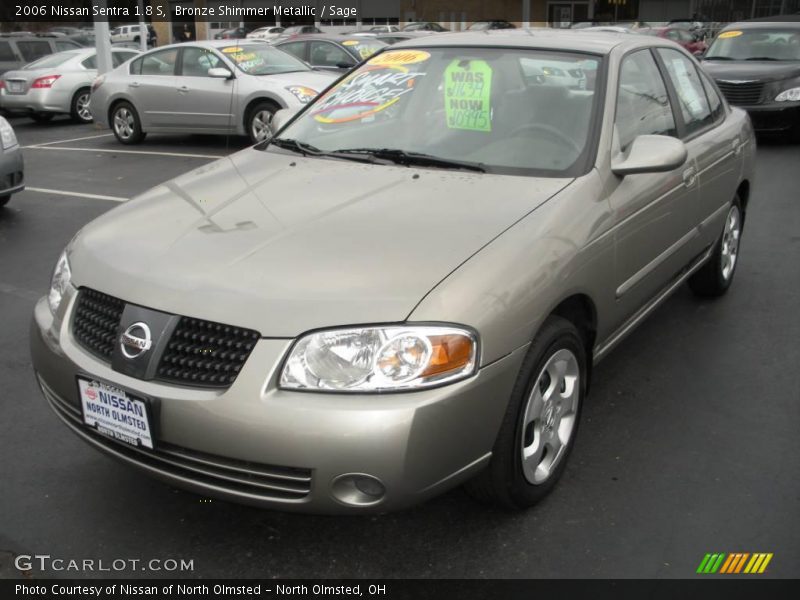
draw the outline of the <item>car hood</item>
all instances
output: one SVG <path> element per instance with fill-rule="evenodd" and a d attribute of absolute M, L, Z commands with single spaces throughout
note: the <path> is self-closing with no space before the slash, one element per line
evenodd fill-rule
<path fill-rule="evenodd" d="M 714 79 L 724 81 L 749 80 L 767 82 L 777 81 L 800 76 L 800 61 L 783 62 L 765 61 L 721 61 L 707 60 L 702 62 L 703 67 Z"/>
<path fill-rule="evenodd" d="M 301 71 L 278 74 L 258 76 L 252 76 L 258 81 L 281 87 L 293 85 L 305 86 L 320 92 L 328 87 L 340 75 L 319 71 Z"/>
<path fill-rule="evenodd" d="M 75 287 L 87 286 L 133 303 L 173 313 L 251 328 L 268 337 L 294 337 L 309 329 L 349 324 L 403 321 L 431 289 L 491 240 L 570 183 L 573 179 L 537 178 L 364 164 L 338 160 L 306 158 L 274 151 L 248 149 L 170 181 L 105 214 L 84 228 L 71 244 L 69 255 Z"/>

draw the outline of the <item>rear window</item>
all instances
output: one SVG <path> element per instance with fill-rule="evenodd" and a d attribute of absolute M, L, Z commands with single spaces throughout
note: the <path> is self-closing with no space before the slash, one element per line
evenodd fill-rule
<path fill-rule="evenodd" d="M 351 51 L 355 51 L 362 60 L 366 59 L 388 45 L 386 43 L 373 39 L 366 38 L 368 39 L 356 39 L 346 40 L 342 42 L 342 45 L 349 47 Z"/>
<path fill-rule="evenodd" d="M 75 52 L 63 52 L 46 56 L 29 64 L 25 67 L 26 69 L 49 68 L 58 66 L 75 57 L 77 53 Z"/>

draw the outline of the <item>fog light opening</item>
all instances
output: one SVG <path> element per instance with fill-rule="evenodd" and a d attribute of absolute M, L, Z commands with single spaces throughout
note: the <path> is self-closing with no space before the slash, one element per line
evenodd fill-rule
<path fill-rule="evenodd" d="M 352 473 L 339 476 L 333 480 L 331 488 L 331 493 L 336 500 L 343 504 L 353 506 L 368 506 L 376 504 L 382 501 L 385 496 L 386 489 L 383 483 L 378 479 L 370 475 L 357 473 Z"/>

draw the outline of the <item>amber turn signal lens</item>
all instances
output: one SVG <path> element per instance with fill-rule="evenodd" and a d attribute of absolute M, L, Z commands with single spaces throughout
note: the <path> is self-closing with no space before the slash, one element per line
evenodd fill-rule
<path fill-rule="evenodd" d="M 473 360 L 474 345 L 472 339 L 463 335 L 452 334 L 432 336 L 428 338 L 432 346 L 432 354 L 428 366 L 420 376 L 425 377 L 462 369 Z"/>

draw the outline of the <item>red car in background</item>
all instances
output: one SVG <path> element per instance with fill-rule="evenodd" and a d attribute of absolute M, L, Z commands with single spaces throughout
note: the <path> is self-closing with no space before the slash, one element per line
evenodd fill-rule
<path fill-rule="evenodd" d="M 668 39 L 674 41 L 696 56 L 703 56 L 708 47 L 704 40 L 699 39 L 690 31 L 682 28 L 674 27 L 654 27 L 649 29 L 638 31 L 641 33 Z"/>

